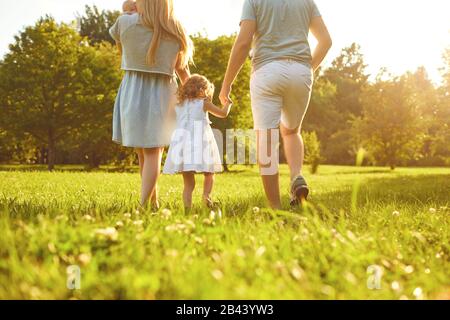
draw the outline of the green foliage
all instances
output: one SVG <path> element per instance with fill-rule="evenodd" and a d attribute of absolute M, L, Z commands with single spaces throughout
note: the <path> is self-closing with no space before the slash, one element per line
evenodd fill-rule
<path fill-rule="evenodd" d="M 362 97 L 363 113 L 362 117 L 354 120 L 360 132 L 364 148 L 369 151 L 379 164 L 388 165 L 394 170 L 399 164 L 403 164 L 417 155 L 422 146 L 422 140 L 424 136 L 422 124 L 419 116 L 418 107 L 411 99 L 410 87 L 409 87 L 405 77 L 386 81 L 378 78 L 376 83 L 366 88 Z"/>
<path fill-rule="evenodd" d="M 48 163 L 50 171 L 55 163 L 58 144 L 76 141 L 76 137 L 84 137 L 85 142 L 89 141 L 90 146 L 95 149 L 106 143 L 105 138 L 111 122 L 111 108 L 120 80 L 118 60 L 111 46 L 105 45 L 98 48 L 91 47 L 70 25 L 58 24 L 49 16 L 38 21 L 35 26 L 27 28 L 17 36 L 0 67 L 1 89 L 4 95 L 3 124 L 8 133 L 19 137 L 24 134 L 32 135 L 39 146 L 45 146 L 48 151 Z"/>
<path fill-rule="evenodd" d="M 315 175 L 318 171 L 319 166 L 322 160 L 321 151 L 321 144 L 317 136 L 316 132 L 304 132 L 302 134 L 305 145 L 305 163 L 311 165 L 311 173 Z"/>
<path fill-rule="evenodd" d="M 363 89 L 368 83 L 368 76 L 366 73 L 366 66 L 364 62 L 364 58 L 360 51 L 360 47 L 356 44 L 352 44 L 351 46 L 343 49 L 338 57 L 332 62 L 332 66 L 319 74 L 316 79 L 311 104 L 305 122 L 305 130 L 310 131 L 316 131 L 320 140 L 323 144 L 325 158 L 332 163 L 341 164 L 354 164 L 355 152 L 355 148 L 351 138 L 351 126 L 350 122 L 353 117 L 358 116 L 362 113 L 362 106 L 360 101 Z"/>
<path fill-rule="evenodd" d="M 160 185 L 161 196 L 168 211 L 136 213 L 139 179 L 139 174 L 49 172 L 0 172 L 0 299 L 303 299 L 424 299 L 448 298 L 449 260 L 449 169 L 400 169 L 394 172 L 381 168 L 329 167 L 323 166 L 319 175 L 306 175 L 313 191 L 310 209 L 301 213 L 260 209 L 264 204 L 259 173 L 238 168 L 239 172 L 216 176 L 215 198 L 221 202 L 222 216 L 210 217 L 210 211 L 201 208 L 201 190 L 197 190 L 195 198 L 196 207 L 191 215 L 185 216 L 181 199 L 182 176 L 163 176 Z M 77 264 L 81 269 L 81 290 L 68 290 L 66 267 Z M 373 264 L 382 267 L 381 290 L 369 290 L 367 268 Z M 360 191 L 353 212 L 351 205 L 352 187 L 356 179 L 360 179 Z M 289 189 L 289 170 L 284 166 L 282 170 L 281 190 Z M 282 201 L 288 209 L 289 198 L 286 191 Z M 111 232 L 100 232 L 106 228 L 116 228 Z"/>
<path fill-rule="evenodd" d="M 79 25 L 79 31 L 81 36 L 87 37 L 91 45 L 97 45 L 102 43 L 107 42 L 113 45 L 115 44 L 109 33 L 109 29 L 113 26 L 120 14 L 120 11 L 99 10 L 95 5 L 91 7 L 87 5 L 85 7 L 85 11 L 82 15 L 77 18 Z"/>

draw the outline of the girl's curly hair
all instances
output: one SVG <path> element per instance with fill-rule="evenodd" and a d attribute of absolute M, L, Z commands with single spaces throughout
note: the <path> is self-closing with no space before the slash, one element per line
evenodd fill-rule
<path fill-rule="evenodd" d="M 212 101 L 215 89 L 214 84 L 211 83 L 207 78 L 203 76 L 198 74 L 193 74 L 187 81 L 184 85 L 179 88 L 178 93 L 178 102 L 181 104 L 187 100 L 198 99 L 208 99 Z"/>

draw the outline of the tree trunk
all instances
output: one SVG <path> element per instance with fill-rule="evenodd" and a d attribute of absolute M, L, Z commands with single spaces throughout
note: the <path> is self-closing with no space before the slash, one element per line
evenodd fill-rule
<path fill-rule="evenodd" d="M 55 166 L 56 152 L 56 144 L 54 140 L 54 136 L 52 131 L 50 128 L 48 136 L 48 169 L 49 171 L 53 171 Z"/>

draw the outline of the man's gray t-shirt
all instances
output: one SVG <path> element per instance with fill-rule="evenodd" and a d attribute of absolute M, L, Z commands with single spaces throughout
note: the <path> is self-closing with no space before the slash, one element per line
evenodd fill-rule
<path fill-rule="evenodd" d="M 241 21 L 248 20 L 255 20 L 257 24 L 257 29 L 254 40 L 253 57 L 253 68 L 257 69 L 266 64 L 275 60 L 286 59 L 291 59 L 309 65 L 311 64 L 311 52 L 308 40 L 309 28 L 313 17 L 322 16 L 313 0 L 245 0 L 243 10 Z"/>

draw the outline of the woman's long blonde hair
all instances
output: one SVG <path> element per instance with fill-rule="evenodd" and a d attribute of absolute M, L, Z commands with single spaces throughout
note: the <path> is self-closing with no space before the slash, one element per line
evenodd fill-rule
<path fill-rule="evenodd" d="M 182 68 L 187 67 L 192 60 L 193 52 L 193 45 L 184 28 L 179 21 L 175 18 L 173 8 L 173 0 L 140 0 L 141 7 L 140 11 L 143 25 L 153 30 L 153 37 L 147 55 L 147 63 L 152 66 L 156 60 L 156 53 L 161 41 L 161 38 L 173 38 L 178 41 L 180 47 L 179 64 L 178 66 Z"/>

